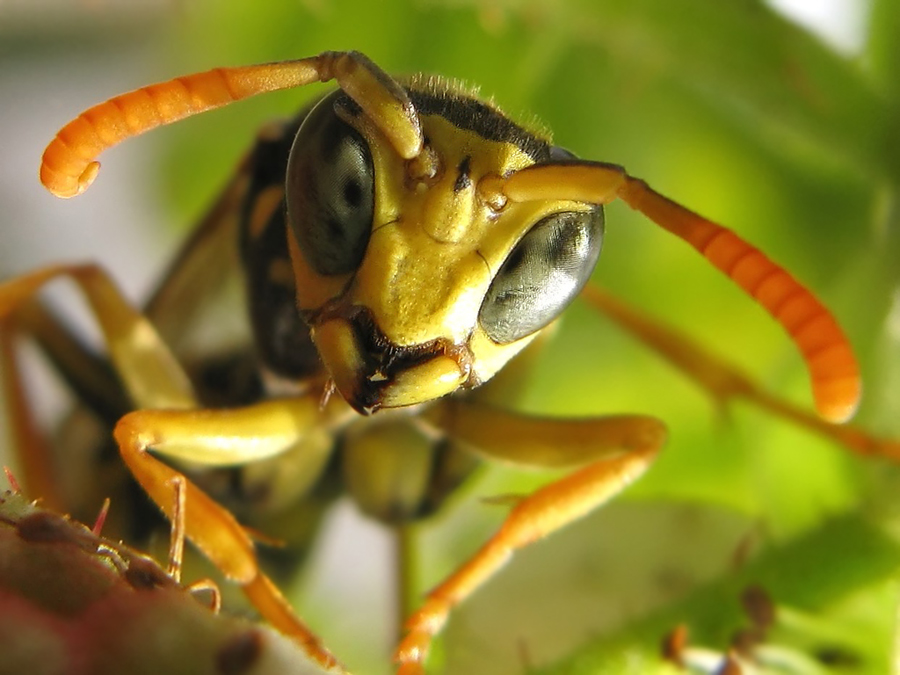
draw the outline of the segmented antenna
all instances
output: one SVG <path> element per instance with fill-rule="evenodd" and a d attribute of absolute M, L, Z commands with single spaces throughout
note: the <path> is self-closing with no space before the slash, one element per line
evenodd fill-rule
<path fill-rule="evenodd" d="M 833 316 L 812 293 L 766 255 L 731 231 L 696 214 L 651 189 L 645 182 L 629 176 L 619 195 L 623 200 L 661 226 L 690 244 L 768 311 L 784 328 L 798 347 L 808 367 L 816 409 L 823 418 L 832 422 L 844 422 L 855 414 L 861 395 L 861 380 L 858 365 L 848 340 Z"/>
<path fill-rule="evenodd" d="M 62 128 L 44 151 L 40 172 L 40 180 L 48 190 L 58 197 L 69 198 L 85 191 L 96 177 L 100 165 L 95 158 L 103 151 L 127 139 L 155 128 L 256 94 L 301 86 L 321 79 L 320 56 L 308 59 L 236 68 L 219 68 L 151 85 L 114 97 L 87 110 Z"/>
<path fill-rule="evenodd" d="M 95 158 L 103 151 L 129 138 L 163 125 L 255 95 L 334 79 L 385 134 L 402 158 L 411 159 L 418 156 L 424 143 L 420 120 L 405 90 L 369 59 L 359 52 L 324 52 L 317 56 L 296 60 L 234 68 L 219 68 L 144 87 L 110 99 L 87 110 L 62 128 L 44 152 L 40 172 L 41 183 L 57 197 L 68 198 L 84 193 L 96 177 L 100 165 Z"/>
<path fill-rule="evenodd" d="M 486 190 L 500 190 L 507 198 L 517 201 L 540 199 L 568 199 L 604 205 L 618 197 L 662 227 L 690 244 L 759 303 L 783 326 L 800 350 L 808 368 L 816 408 L 821 417 L 832 422 L 843 422 L 853 416 L 861 395 L 861 383 L 858 365 L 847 338 L 831 314 L 814 295 L 763 253 L 729 230 L 702 217 L 651 189 L 644 181 L 630 177 L 621 166 L 581 160 L 554 164 L 536 165 L 521 170 L 488 186 Z"/>

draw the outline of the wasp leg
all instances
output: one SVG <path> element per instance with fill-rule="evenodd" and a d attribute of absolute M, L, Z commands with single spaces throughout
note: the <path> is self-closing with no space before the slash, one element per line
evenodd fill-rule
<path fill-rule="evenodd" d="M 109 361 L 91 349 L 70 325 L 42 302 L 33 300 L 18 307 L 10 323 L 15 333 L 23 335 L 34 341 L 51 363 L 54 370 L 80 400 L 103 419 L 116 419 L 127 411 L 127 396 Z"/>
<path fill-rule="evenodd" d="M 186 523 L 185 516 L 186 510 L 185 477 L 179 476 L 173 481 L 174 495 L 173 509 L 171 521 L 169 552 L 168 556 L 167 575 L 180 584 L 183 565 L 184 545 L 186 529 Z"/>
<path fill-rule="evenodd" d="M 160 408 L 189 408 L 197 406 L 188 377 L 148 320 L 130 305 L 106 273 L 98 265 L 62 265 L 43 268 L 0 284 L 0 320 L 9 317 L 32 298 L 46 283 L 58 278 L 70 278 L 84 294 L 104 336 L 110 356 L 125 387 L 137 407 Z"/>
<path fill-rule="evenodd" d="M 63 490 L 52 469 L 54 462 L 44 435 L 38 431 L 29 406 L 25 405 L 27 397 L 15 356 L 15 337 L 23 334 L 37 343 L 43 353 L 52 363 L 56 371 L 78 397 L 100 416 L 107 419 L 115 419 L 126 412 L 126 395 L 108 362 L 99 357 L 76 336 L 69 326 L 38 300 L 31 298 L 16 306 L 14 311 L 2 321 L 1 329 L 4 388 L 13 440 L 12 447 L 16 449 L 28 493 L 41 498 L 46 506 L 62 512 L 69 510 L 62 495 Z"/>
<path fill-rule="evenodd" d="M 63 512 L 63 500 L 53 470 L 53 463 L 44 437 L 39 431 L 27 402 L 27 398 L 14 354 L 13 331 L 9 321 L 0 322 L 0 371 L 10 434 L 11 446 L 15 452 L 20 468 L 19 478 L 24 485 L 27 494 L 40 496 L 47 507 L 53 510 Z"/>
<path fill-rule="evenodd" d="M 337 667 L 337 661 L 321 644 L 318 638 L 296 615 L 278 589 L 259 569 L 253 544 L 247 533 L 234 517 L 179 472 L 150 455 L 149 451 L 179 459 L 206 465 L 240 465 L 276 455 L 295 446 L 316 421 L 329 416 L 328 410 L 320 411 L 317 396 L 272 400 L 241 408 L 222 410 L 141 410 L 130 413 L 120 420 L 114 432 L 123 460 L 141 486 L 170 519 L 183 518 L 183 533 L 230 579 L 241 585 L 245 593 L 257 609 L 275 628 L 299 641 L 311 657 L 326 667 Z M 350 410 L 339 401 L 329 407 L 339 415 Z M 176 506 L 184 509 L 181 515 L 175 513 Z"/>
<path fill-rule="evenodd" d="M 6 342 L 5 365 L 2 369 L 6 391 L 3 401 L 10 421 L 12 454 L 17 458 L 27 493 L 57 511 L 70 514 L 87 522 L 94 516 L 102 498 L 113 499 L 117 505 L 110 526 L 116 535 L 134 534 L 139 538 L 159 520 L 146 498 L 127 476 L 127 470 L 112 454 L 110 430 L 116 421 L 133 407 L 129 396 L 107 356 L 88 344 L 76 330 L 38 298 L 33 297 L 17 306 L 0 329 Z M 49 433 L 45 424 L 32 424 L 34 392 L 29 391 L 28 381 L 14 382 L 22 377 L 18 348 L 21 341 L 33 342 L 52 367 L 52 371 L 74 396 L 72 400 L 78 402 Z M 82 469 L 70 471 L 73 458 Z"/>
<path fill-rule="evenodd" d="M 73 505 L 64 497 L 65 489 L 52 469 L 55 463 L 46 438 L 38 429 L 29 406 L 25 402 L 29 399 L 17 364 L 15 345 L 17 336 L 25 336 L 35 342 L 79 400 L 85 403 L 99 418 L 113 421 L 128 411 L 127 396 L 109 363 L 85 345 L 69 326 L 42 303 L 33 298 L 18 306 L 2 323 L 0 330 L 2 346 L 4 398 L 9 415 L 13 448 L 21 465 L 23 482 L 27 487 L 27 493 L 41 499 L 46 506 L 61 512 L 69 512 Z"/>
<path fill-rule="evenodd" d="M 428 594 L 422 606 L 407 622 L 407 633 L 395 653 L 400 675 L 414 675 L 420 673 L 434 635 L 442 628 L 451 610 L 485 582 L 510 559 L 515 550 L 537 541 L 607 502 L 645 471 L 656 456 L 666 437 L 665 425 L 653 418 L 634 415 L 576 420 L 537 418 L 449 399 L 423 415 L 430 423 L 488 457 L 538 467 L 563 467 L 582 466 L 572 473 L 518 500 L 498 532 L 474 555 L 454 573 Z"/>
<path fill-rule="evenodd" d="M 584 289 L 581 297 L 661 355 L 707 391 L 719 405 L 725 405 L 736 398 L 746 400 L 777 416 L 820 434 L 863 456 L 880 456 L 895 461 L 900 461 L 900 442 L 892 439 L 877 438 L 853 426 L 829 422 L 800 407 L 767 392 L 757 385 L 733 364 L 714 355 L 680 332 L 638 312 L 597 287 L 589 286 Z"/>
<path fill-rule="evenodd" d="M 271 456 L 294 446 L 312 425 L 312 420 L 333 410 L 339 414 L 349 410 L 338 401 L 320 414 L 317 396 L 266 402 L 238 410 L 198 410 L 189 380 L 151 324 L 125 300 L 105 272 L 95 265 L 48 267 L 0 284 L 0 325 L 12 319 L 17 309 L 26 305 L 45 284 L 60 277 L 72 279 L 83 292 L 102 331 L 111 358 L 131 398 L 139 406 L 156 409 L 139 410 L 122 417 L 114 432 L 123 458 L 136 479 L 171 520 L 181 508 L 185 533 L 226 575 L 240 582 L 254 606 L 277 628 L 299 640 L 311 658 L 328 668 L 340 668 L 333 656 L 321 645 L 317 637 L 300 621 L 273 583 L 259 570 L 252 541 L 234 517 L 180 473 L 146 453 L 151 447 L 167 455 L 208 464 L 242 464 L 261 456 Z M 5 361 L 11 361 L 10 350 L 4 347 Z"/>

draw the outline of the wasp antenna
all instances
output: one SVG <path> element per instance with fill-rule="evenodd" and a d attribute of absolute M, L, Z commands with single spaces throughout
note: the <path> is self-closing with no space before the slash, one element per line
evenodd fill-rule
<path fill-rule="evenodd" d="M 363 55 L 355 52 L 325 52 L 317 56 L 297 60 L 233 68 L 219 68 L 147 86 L 112 98 L 85 111 L 62 128 L 44 151 L 40 172 L 41 183 L 53 194 L 62 198 L 74 197 L 85 191 L 96 177 L 100 165 L 95 158 L 103 151 L 127 139 L 163 125 L 255 95 L 336 79 L 342 88 L 374 119 L 385 116 L 387 134 L 398 151 L 406 160 L 415 157 L 421 149 L 423 140 L 419 119 L 405 92 L 401 87 Z"/>
<path fill-rule="evenodd" d="M 832 315 L 813 294 L 764 254 L 731 231 L 702 217 L 651 189 L 645 182 L 626 175 L 625 183 L 618 189 L 618 196 L 659 225 L 690 244 L 763 306 L 786 330 L 800 350 L 809 369 L 816 408 L 823 418 L 832 422 L 844 422 L 855 413 L 861 394 L 861 383 L 858 365 L 848 340 Z"/>
<path fill-rule="evenodd" d="M 166 124 L 258 94 L 300 86 L 323 79 L 322 56 L 299 60 L 234 68 L 219 68 L 147 86 L 115 97 L 88 109 L 62 128 L 44 151 L 40 173 L 41 182 L 54 195 L 64 198 L 73 197 L 85 191 L 96 177 L 100 165 L 95 158 L 103 151 L 129 138 Z"/>
<path fill-rule="evenodd" d="M 498 192 L 515 201 L 542 199 L 570 199 L 605 205 L 618 197 L 665 229 L 689 243 L 762 305 L 786 330 L 800 350 L 809 369 L 816 408 L 822 417 L 831 422 L 844 422 L 855 413 L 861 394 L 861 383 L 858 365 L 848 341 L 830 312 L 804 287 L 782 268 L 730 230 L 705 219 L 653 190 L 644 181 L 634 178 L 618 165 L 589 161 L 575 160 L 527 167 L 505 178 L 496 177 L 482 181 L 484 190 Z"/>

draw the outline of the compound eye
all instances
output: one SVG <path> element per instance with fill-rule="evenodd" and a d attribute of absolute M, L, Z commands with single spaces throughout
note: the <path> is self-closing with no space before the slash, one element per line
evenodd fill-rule
<path fill-rule="evenodd" d="M 524 235 L 510 253 L 493 280 L 480 310 L 479 321 L 488 336 L 497 344 L 507 344 L 531 334 L 544 327 L 557 317 L 580 292 L 588 281 L 596 264 L 602 246 L 604 219 L 602 207 L 597 206 L 587 211 L 557 213 L 543 218 Z"/>
<path fill-rule="evenodd" d="M 304 120 L 294 140 L 288 162 L 286 181 L 286 199 L 289 222 L 300 249 L 311 268 L 323 275 L 342 275 L 356 270 L 362 261 L 371 232 L 374 209 L 374 170 L 371 152 L 364 138 L 335 113 L 335 102 L 342 92 L 337 91 L 321 100 Z"/>

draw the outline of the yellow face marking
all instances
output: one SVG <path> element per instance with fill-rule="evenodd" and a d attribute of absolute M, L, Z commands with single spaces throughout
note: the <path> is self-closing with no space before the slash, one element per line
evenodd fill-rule
<path fill-rule="evenodd" d="M 398 373 L 389 387 L 385 388 L 381 404 L 385 408 L 400 407 L 433 400 L 453 392 L 465 382 L 467 376 L 461 372 L 459 365 L 455 360 L 445 356 L 440 356 Z"/>
<path fill-rule="evenodd" d="M 479 326 L 479 314 L 491 282 L 519 240 L 539 221 L 555 212 L 588 210 L 587 204 L 564 200 L 507 201 L 498 187 L 504 178 L 534 164 L 533 158 L 512 142 L 491 141 L 438 115 L 422 115 L 422 129 L 428 142 L 418 159 L 404 160 L 383 134 L 366 116 L 344 118 L 366 139 L 372 156 L 375 195 L 372 231 L 359 269 L 346 275 L 328 276 L 318 274 L 303 260 L 294 237 L 289 238 L 301 310 L 310 310 L 314 341 L 340 393 L 359 410 L 410 405 L 443 396 L 464 385 L 488 380 L 535 336 L 528 336 L 509 344 L 495 344 Z M 462 350 L 453 356 L 436 354 L 424 362 L 396 360 L 388 353 L 410 353 L 436 345 Z M 349 316 L 364 307 L 369 327 L 354 326 Z M 361 339 L 354 330 L 375 330 L 378 340 Z M 361 353 L 375 343 L 382 354 Z"/>
<path fill-rule="evenodd" d="M 330 319 L 312 328 L 311 336 L 337 388 L 345 399 L 352 400 L 357 392 L 359 381 L 357 375 L 365 366 L 356 341 L 353 329 L 349 322 L 343 319 Z"/>
<path fill-rule="evenodd" d="M 313 310 L 321 308 L 326 302 L 340 295 L 352 276 L 351 274 L 331 276 L 324 276 L 319 274 L 309 265 L 300 249 L 295 237 L 289 234 L 287 238 L 293 273 L 295 281 L 295 287 L 302 290 L 302 295 L 298 293 L 297 298 L 297 305 L 300 310 Z"/>
<path fill-rule="evenodd" d="M 398 346 L 412 346 L 443 337 L 456 344 L 464 344 L 476 325 L 478 312 L 490 282 L 516 241 L 543 215 L 563 209 L 565 202 L 531 202 L 509 205 L 499 213 L 479 197 L 478 183 L 485 177 L 510 173 L 533 164 L 533 160 L 513 144 L 489 141 L 438 116 L 424 116 L 423 129 L 440 158 L 441 171 L 433 182 L 410 185 L 404 162 L 392 152 L 372 143 L 376 182 L 375 223 L 366 255 L 347 296 L 353 304 L 368 306 L 385 337 Z M 457 190 L 460 165 L 468 165 L 468 180 L 463 188 Z M 569 203 L 565 208 L 580 208 Z"/>

